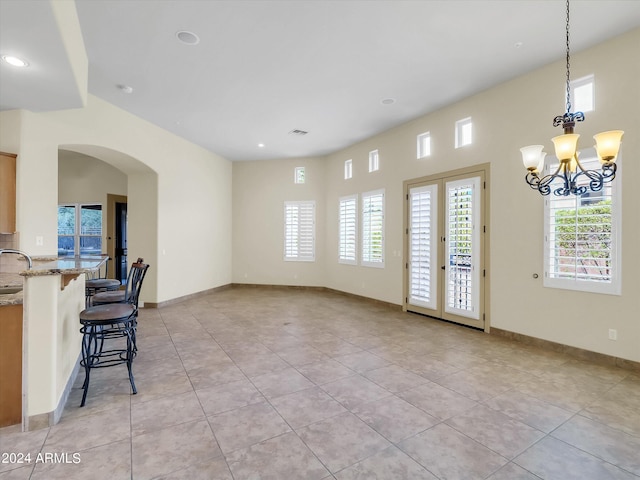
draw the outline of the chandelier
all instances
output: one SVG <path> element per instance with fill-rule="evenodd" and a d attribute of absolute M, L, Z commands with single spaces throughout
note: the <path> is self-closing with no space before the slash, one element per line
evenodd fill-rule
<path fill-rule="evenodd" d="M 624 132 L 620 130 L 606 131 L 593 136 L 596 142 L 595 148 L 601 165 L 601 170 L 594 170 L 585 169 L 578 159 L 577 148 L 577 142 L 580 135 L 574 133 L 575 122 L 584 121 L 585 117 L 584 112 L 572 112 L 570 77 L 569 0 L 566 1 L 566 113 L 555 117 L 553 121 L 553 127 L 562 126 L 564 133 L 552 139 L 559 164 L 555 172 L 541 177 L 546 154 L 543 150 L 544 145 L 532 145 L 521 148 L 523 162 L 527 172 L 525 179 L 528 185 L 533 189 L 537 190 L 543 195 L 549 195 L 552 190 L 555 196 L 582 195 L 589 191 L 600 191 L 606 182 L 610 182 L 615 178 L 616 170 L 616 161 L 620 146 L 622 136 Z"/>

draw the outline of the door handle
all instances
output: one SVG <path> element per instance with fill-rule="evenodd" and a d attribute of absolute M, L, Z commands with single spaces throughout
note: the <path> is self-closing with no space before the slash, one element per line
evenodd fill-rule
<path fill-rule="evenodd" d="M 440 269 L 445 270 L 446 267 L 444 265 L 440 267 L 442 268 Z"/>

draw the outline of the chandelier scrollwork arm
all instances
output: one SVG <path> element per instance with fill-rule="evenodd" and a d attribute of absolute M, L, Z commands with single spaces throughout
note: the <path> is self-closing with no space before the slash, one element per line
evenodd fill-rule
<path fill-rule="evenodd" d="M 623 130 L 613 130 L 593 135 L 596 142 L 596 152 L 601 164 L 601 170 L 592 170 L 583 168 L 578 159 L 577 153 L 577 143 L 579 135 L 574 133 L 575 123 L 585 121 L 585 115 L 582 111 L 572 112 L 571 96 L 570 55 L 570 15 L 569 0 L 566 0 L 566 112 L 553 118 L 553 127 L 562 126 L 564 133 L 552 139 L 555 147 L 556 157 L 560 162 L 558 167 L 554 173 L 544 176 L 539 175 L 544 165 L 546 153 L 542 151 L 543 145 L 532 145 L 521 148 L 524 166 L 527 170 L 525 180 L 532 189 L 537 190 L 543 195 L 549 195 L 552 190 L 555 196 L 583 195 L 590 191 L 601 191 L 605 183 L 611 182 L 615 177 L 617 168 L 615 163 L 618 156 Z M 559 185 L 553 190 L 552 185 L 557 180 Z"/>

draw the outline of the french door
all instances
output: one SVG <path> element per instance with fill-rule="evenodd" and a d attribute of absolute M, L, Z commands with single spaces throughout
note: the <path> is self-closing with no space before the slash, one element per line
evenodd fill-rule
<path fill-rule="evenodd" d="M 486 225 L 485 220 L 486 174 L 484 168 L 476 171 L 455 172 L 405 182 L 406 205 L 405 288 L 405 310 L 411 311 L 478 328 L 485 329 L 485 284 L 486 273 L 484 253 Z"/>

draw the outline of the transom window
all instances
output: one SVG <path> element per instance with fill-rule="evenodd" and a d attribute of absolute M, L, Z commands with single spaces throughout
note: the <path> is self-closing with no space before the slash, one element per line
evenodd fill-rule
<path fill-rule="evenodd" d="M 378 150 L 374 150 L 369 153 L 369 173 L 380 170 L 379 169 L 379 154 Z"/>
<path fill-rule="evenodd" d="M 430 132 L 426 132 L 417 136 L 417 157 L 418 159 L 430 156 L 431 152 L 431 141 Z"/>
<path fill-rule="evenodd" d="M 352 159 L 350 159 L 345 161 L 344 168 L 344 179 L 350 179 L 352 178 L 353 170 Z"/>
<path fill-rule="evenodd" d="M 595 100 L 594 75 L 590 75 L 571 81 L 570 84 L 570 89 L 572 104 L 572 111 L 575 112 L 579 111 L 586 112 L 593 111 L 595 108 Z"/>
<path fill-rule="evenodd" d="M 455 125 L 455 148 L 459 148 L 471 144 L 473 139 L 472 136 L 472 121 L 471 117 L 470 117 L 457 121 Z"/>

